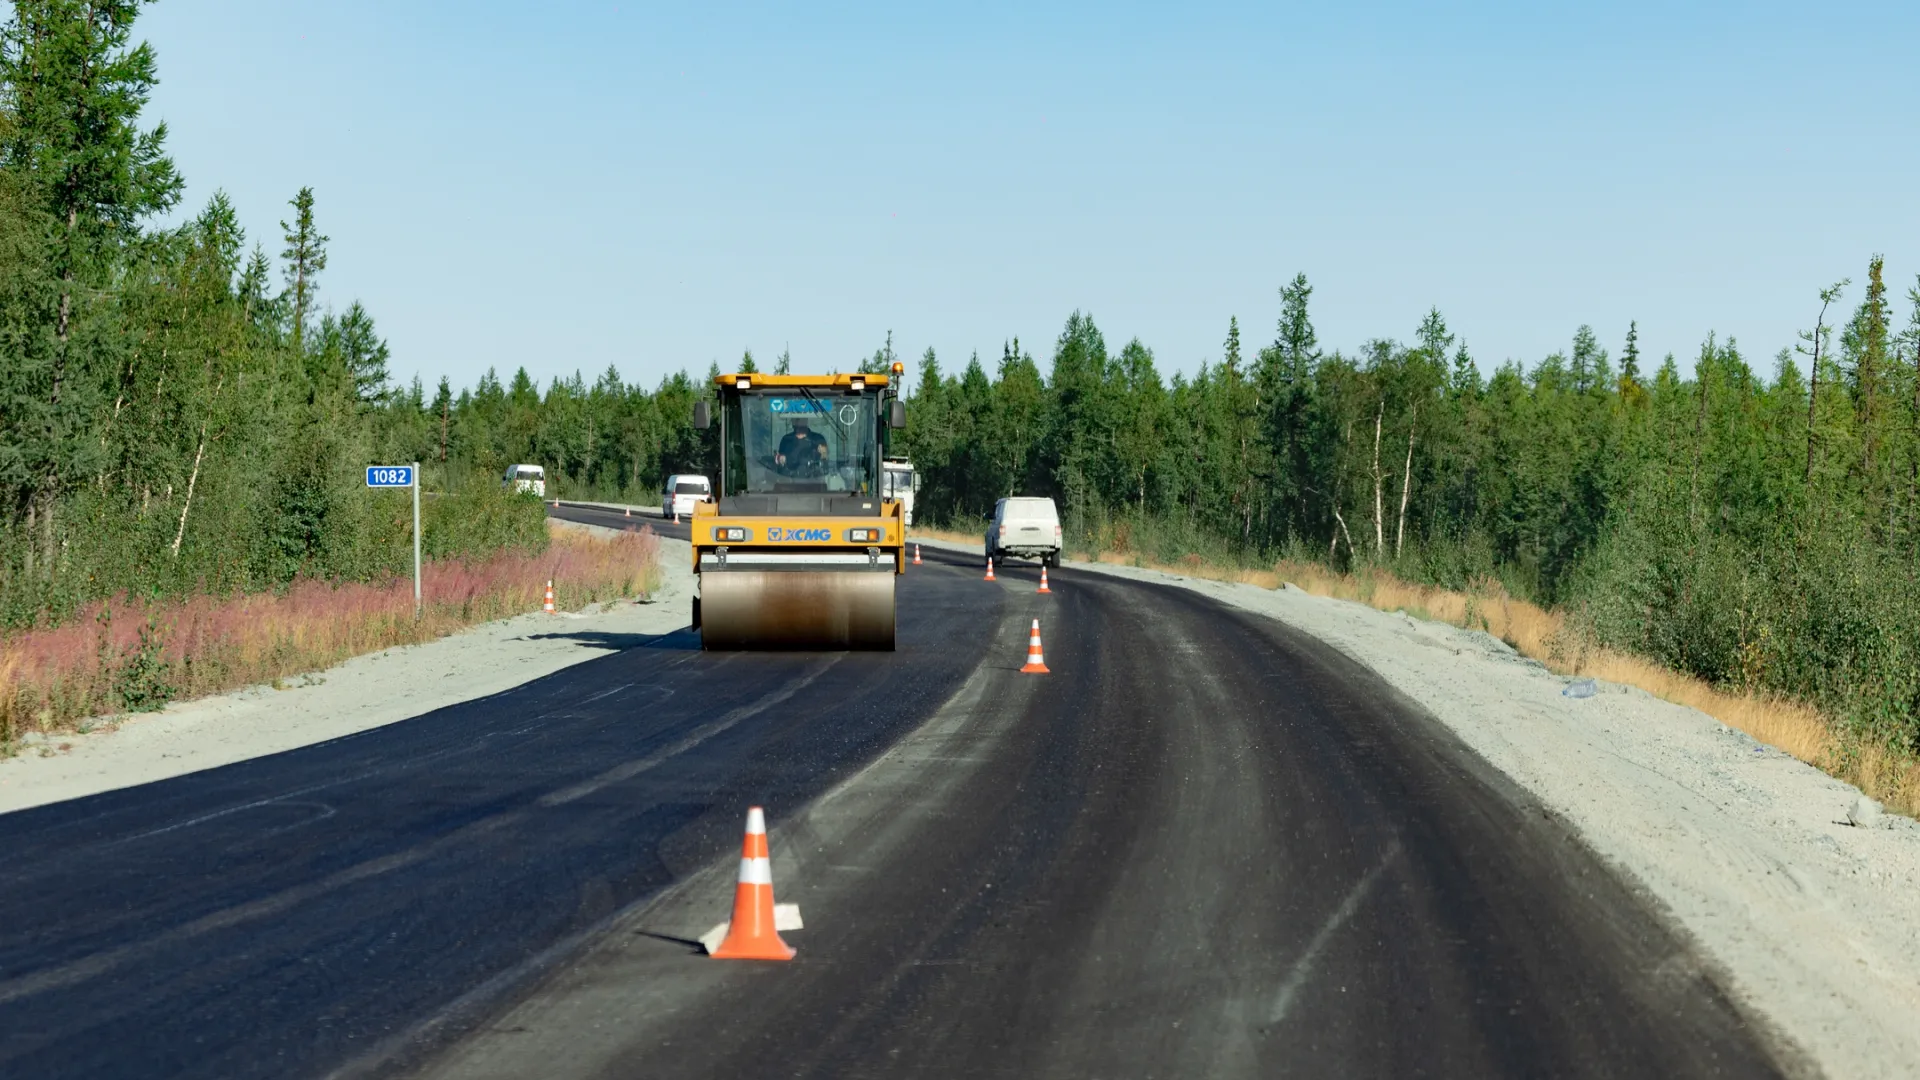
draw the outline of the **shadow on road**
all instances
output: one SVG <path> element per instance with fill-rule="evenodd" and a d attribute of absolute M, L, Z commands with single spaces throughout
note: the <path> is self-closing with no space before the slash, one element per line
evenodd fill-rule
<path fill-rule="evenodd" d="M 707 949 L 700 941 L 644 930 L 634 930 L 633 934 L 685 947 L 689 952 L 700 955 L 705 955 Z"/>
<path fill-rule="evenodd" d="M 559 632 L 527 635 L 528 640 L 573 640 L 584 646 L 613 651 L 621 651 L 638 648 L 651 648 L 675 651 L 699 651 L 700 639 L 690 626 L 663 634 L 622 633 L 602 631 Z"/>

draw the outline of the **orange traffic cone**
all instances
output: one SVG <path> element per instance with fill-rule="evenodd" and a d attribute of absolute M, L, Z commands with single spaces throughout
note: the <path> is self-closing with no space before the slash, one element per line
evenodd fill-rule
<path fill-rule="evenodd" d="M 543 607 L 543 612 L 549 614 L 556 614 L 555 600 L 552 581 L 550 579 L 546 586 Z"/>
<path fill-rule="evenodd" d="M 1024 673 L 1049 673 L 1043 655 L 1039 625 L 1037 618 L 1032 625 L 1027 663 L 1019 670 Z"/>
<path fill-rule="evenodd" d="M 797 952 L 780 938 L 775 907 L 768 846 L 763 808 L 756 806 L 749 809 L 732 916 L 717 947 L 708 947 L 714 958 L 777 960 L 791 960 Z M 797 911 L 788 926 L 798 929 Z M 709 938 L 722 931 L 717 926 Z"/>
<path fill-rule="evenodd" d="M 672 523 L 679 524 L 679 518 L 677 510 L 677 502 L 672 508 Z"/>
<path fill-rule="evenodd" d="M 995 581 L 993 561 L 991 557 L 988 557 L 986 572 L 984 579 L 986 581 Z"/>
<path fill-rule="evenodd" d="M 921 553 L 921 549 L 920 545 L 916 544 L 915 554 L 913 561 L 913 565 L 922 565 Z"/>
<path fill-rule="evenodd" d="M 1050 590 L 1048 586 L 1048 580 L 1046 567 L 1043 562 L 1041 569 L 1040 583 L 1037 592 L 1041 594 L 1050 594 Z"/>
<path fill-rule="evenodd" d="M 631 517 L 631 508 L 625 508 L 623 512 L 623 517 Z"/>

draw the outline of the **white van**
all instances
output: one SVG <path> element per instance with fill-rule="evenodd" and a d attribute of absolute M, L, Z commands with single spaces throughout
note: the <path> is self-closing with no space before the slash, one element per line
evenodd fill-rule
<path fill-rule="evenodd" d="M 664 486 L 662 502 L 662 517 L 686 517 L 692 515 L 695 504 L 712 501 L 711 487 L 707 477 L 691 474 L 675 474 L 668 477 Z"/>
<path fill-rule="evenodd" d="M 518 493 L 532 493 L 543 499 L 546 493 L 544 469 L 541 465 L 527 464 L 514 464 L 507 469 L 502 482 L 502 487 L 511 489 Z"/>
<path fill-rule="evenodd" d="M 985 539 L 985 550 L 988 557 L 998 560 L 1009 556 L 1038 559 L 1046 566 L 1059 568 L 1063 536 L 1056 507 L 1052 498 L 1015 497 L 999 499 Z"/>

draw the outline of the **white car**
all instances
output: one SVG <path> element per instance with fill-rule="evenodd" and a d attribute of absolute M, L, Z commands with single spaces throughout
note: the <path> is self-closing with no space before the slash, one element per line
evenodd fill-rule
<path fill-rule="evenodd" d="M 542 466 L 530 464 L 514 464 L 507 469 L 502 482 L 502 487 L 511 489 L 518 493 L 532 493 L 539 497 L 544 498 L 546 491 L 544 470 Z"/>
<path fill-rule="evenodd" d="M 1009 556 L 1038 559 L 1046 566 L 1059 568 L 1061 554 L 1062 534 L 1056 506 L 1051 498 L 1013 497 L 998 500 L 985 540 L 985 550 L 988 557 L 998 560 Z"/>
<path fill-rule="evenodd" d="M 706 476 L 687 474 L 675 474 L 668 477 L 663 491 L 662 514 L 666 517 L 687 517 L 691 515 L 695 504 L 712 501 L 711 486 Z"/>

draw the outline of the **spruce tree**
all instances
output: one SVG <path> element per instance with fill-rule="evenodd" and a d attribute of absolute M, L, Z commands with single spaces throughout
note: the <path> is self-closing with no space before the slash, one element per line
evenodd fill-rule
<path fill-rule="evenodd" d="M 55 516 L 58 497 L 98 458 L 99 442 L 90 429 L 98 410 L 102 374 L 88 369 L 106 350 L 72 348 L 73 333 L 96 305 L 111 304 L 105 288 L 144 220 L 175 205 L 182 183 L 164 149 L 166 125 L 141 130 L 139 117 L 157 80 L 153 50 L 131 38 L 139 0 L 15 0 L 12 19 L 0 29 L 0 109 L 9 121 L 0 131 L 0 164 L 19 184 L 22 207 L 41 236 L 45 273 L 52 285 L 34 305 L 27 335 L 7 350 L 0 392 L 20 441 L 11 455 L 26 496 L 20 503 L 38 541 L 38 557 L 25 565 L 29 577 L 52 578 L 59 545 Z"/>
<path fill-rule="evenodd" d="M 280 222 L 286 245 L 281 254 L 285 264 L 284 272 L 291 304 L 291 336 L 295 355 L 304 355 L 304 335 L 306 320 L 312 309 L 312 301 L 318 290 L 317 276 L 327 265 L 326 245 L 330 238 L 318 233 L 315 223 L 313 188 L 304 186 L 289 203 L 296 211 L 294 223 Z"/>
<path fill-rule="evenodd" d="M 1889 364 L 1889 333 L 1890 313 L 1886 287 L 1883 278 L 1884 258 L 1874 254 L 1869 263 L 1867 288 L 1862 303 L 1842 335 L 1842 348 L 1848 359 L 1847 368 L 1862 446 L 1861 472 L 1867 479 L 1869 501 L 1874 500 L 1876 453 L 1880 439 L 1880 399 Z"/>
<path fill-rule="evenodd" d="M 1844 279 L 1820 292 L 1821 306 L 1814 330 L 1800 332 L 1801 345 L 1795 348 L 1809 358 L 1809 382 L 1806 456 L 1802 483 L 1811 499 L 1816 449 L 1819 439 L 1818 408 L 1823 362 L 1826 362 L 1826 347 L 1830 329 L 1824 322 L 1829 307 L 1839 299 L 1851 279 Z"/>

